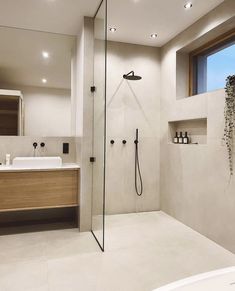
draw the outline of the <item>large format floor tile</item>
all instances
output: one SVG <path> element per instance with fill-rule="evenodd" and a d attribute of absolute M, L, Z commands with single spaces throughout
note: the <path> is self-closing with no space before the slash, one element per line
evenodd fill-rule
<path fill-rule="evenodd" d="M 33 260 L 25 262 L 21 262 L 6 264 L 0 264 L 0 290 L 3 291 L 48 291 L 48 273 L 47 262 L 44 260 L 37 259 L 39 260 Z"/>
<path fill-rule="evenodd" d="M 80 233 L 75 229 L 60 230 L 5 236 L 0 236 L 0 291 L 78 291 L 149 291 L 173 281 L 204 272 L 235 265 L 235 255 L 162 212 L 145 213 L 108 216 L 106 220 L 106 250 L 103 254 L 99 248 L 91 233 Z"/>

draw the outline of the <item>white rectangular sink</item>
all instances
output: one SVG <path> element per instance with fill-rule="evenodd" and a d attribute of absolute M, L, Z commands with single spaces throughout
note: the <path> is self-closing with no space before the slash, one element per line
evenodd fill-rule
<path fill-rule="evenodd" d="M 34 169 L 43 169 L 58 168 L 62 167 L 62 159 L 59 157 L 17 157 L 13 159 L 12 166 L 14 168 Z"/>

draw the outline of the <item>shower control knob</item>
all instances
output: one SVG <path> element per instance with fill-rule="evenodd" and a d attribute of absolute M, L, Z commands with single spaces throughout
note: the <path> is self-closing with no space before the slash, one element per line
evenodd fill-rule
<path fill-rule="evenodd" d="M 113 145 L 115 142 L 114 140 L 111 140 L 110 143 L 111 144 Z"/>
<path fill-rule="evenodd" d="M 128 141 L 124 140 L 121 142 L 125 145 L 127 142 Z"/>

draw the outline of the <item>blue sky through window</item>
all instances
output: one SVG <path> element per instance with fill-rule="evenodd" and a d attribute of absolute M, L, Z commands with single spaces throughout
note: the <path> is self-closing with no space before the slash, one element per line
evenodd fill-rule
<path fill-rule="evenodd" d="M 225 80 L 228 75 L 235 75 L 235 44 L 232 45 L 212 55 L 207 58 L 207 91 L 210 91 L 223 88 L 225 87 Z"/>

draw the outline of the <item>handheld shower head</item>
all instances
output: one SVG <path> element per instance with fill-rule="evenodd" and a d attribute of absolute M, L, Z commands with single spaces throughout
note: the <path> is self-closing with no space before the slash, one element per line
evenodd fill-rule
<path fill-rule="evenodd" d="M 129 80 L 136 80 L 134 81 L 139 80 L 143 79 L 141 78 L 143 77 L 135 75 L 134 71 L 129 72 L 128 74 L 124 74 L 123 77 L 124 79 Z"/>

